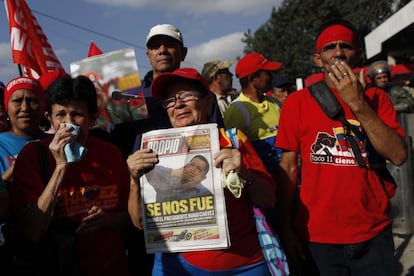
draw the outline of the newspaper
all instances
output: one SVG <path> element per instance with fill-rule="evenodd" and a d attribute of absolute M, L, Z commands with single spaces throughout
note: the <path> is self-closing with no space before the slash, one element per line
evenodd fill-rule
<path fill-rule="evenodd" d="M 162 252 L 181 252 L 211 249 L 221 249 L 230 247 L 225 204 L 224 192 L 220 182 L 220 174 L 221 170 L 214 167 L 213 156 L 220 150 L 219 143 L 218 129 L 216 124 L 205 124 L 186 127 L 157 130 L 144 133 L 142 137 L 141 148 L 150 148 L 158 154 L 159 162 L 149 171 L 140 177 L 142 202 L 144 213 L 144 230 L 147 253 Z"/>

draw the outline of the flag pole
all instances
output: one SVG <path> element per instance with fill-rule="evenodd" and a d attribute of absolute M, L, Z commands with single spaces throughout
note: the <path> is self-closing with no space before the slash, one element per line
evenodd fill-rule
<path fill-rule="evenodd" d="M 23 76 L 23 72 L 21 64 L 16 65 L 18 66 L 19 76 L 22 77 Z"/>

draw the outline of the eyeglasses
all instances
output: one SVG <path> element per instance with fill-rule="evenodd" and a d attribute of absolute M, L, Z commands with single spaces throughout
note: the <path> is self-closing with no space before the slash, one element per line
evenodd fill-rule
<path fill-rule="evenodd" d="M 167 99 L 162 103 L 162 105 L 164 109 L 168 109 L 175 106 L 177 100 L 179 100 L 184 103 L 191 101 L 199 100 L 201 96 L 201 93 L 197 91 L 185 91 L 180 93 L 179 93 L 174 96 Z"/>

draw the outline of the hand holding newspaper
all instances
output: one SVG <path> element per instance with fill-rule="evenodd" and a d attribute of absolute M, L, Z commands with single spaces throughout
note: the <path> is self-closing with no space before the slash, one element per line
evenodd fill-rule
<path fill-rule="evenodd" d="M 213 156 L 220 150 L 217 124 L 205 124 L 186 127 L 157 130 L 142 134 L 141 149 L 150 148 L 158 155 L 159 161 L 154 167 L 140 178 L 142 201 L 144 213 L 144 230 L 147 252 L 180 252 L 209 249 L 222 249 L 230 246 L 225 205 L 224 191 L 221 185 L 220 170 L 214 167 Z"/>

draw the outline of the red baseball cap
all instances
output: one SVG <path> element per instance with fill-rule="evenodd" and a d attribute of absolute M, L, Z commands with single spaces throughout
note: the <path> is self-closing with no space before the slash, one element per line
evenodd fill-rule
<path fill-rule="evenodd" d="M 164 99 L 166 96 L 166 87 L 171 80 L 178 78 L 196 81 L 203 87 L 205 91 L 199 91 L 204 93 L 209 94 L 209 86 L 201 75 L 196 69 L 190 68 L 179 68 L 174 71 L 162 73 L 156 77 L 153 81 L 151 86 L 152 96 L 157 99 Z"/>
<path fill-rule="evenodd" d="M 270 61 L 262 55 L 258 53 L 254 52 L 247 54 L 239 60 L 235 68 L 235 72 L 238 78 L 241 79 L 246 77 L 260 70 L 264 70 L 275 71 L 282 67 L 282 63 Z"/>
<path fill-rule="evenodd" d="M 46 101 L 45 98 L 44 91 L 41 86 L 39 82 L 35 79 L 29 77 L 25 77 L 21 76 L 23 77 L 17 77 L 9 81 L 6 86 L 4 94 L 4 102 L 6 113 L 8 110 L 8 103 L 11 96 L 15 91 L 22 89 L 30 90 L 34 92 L 38 95 L 41 100 L 43 104 L 43 108 L 45 108 Z"/>

